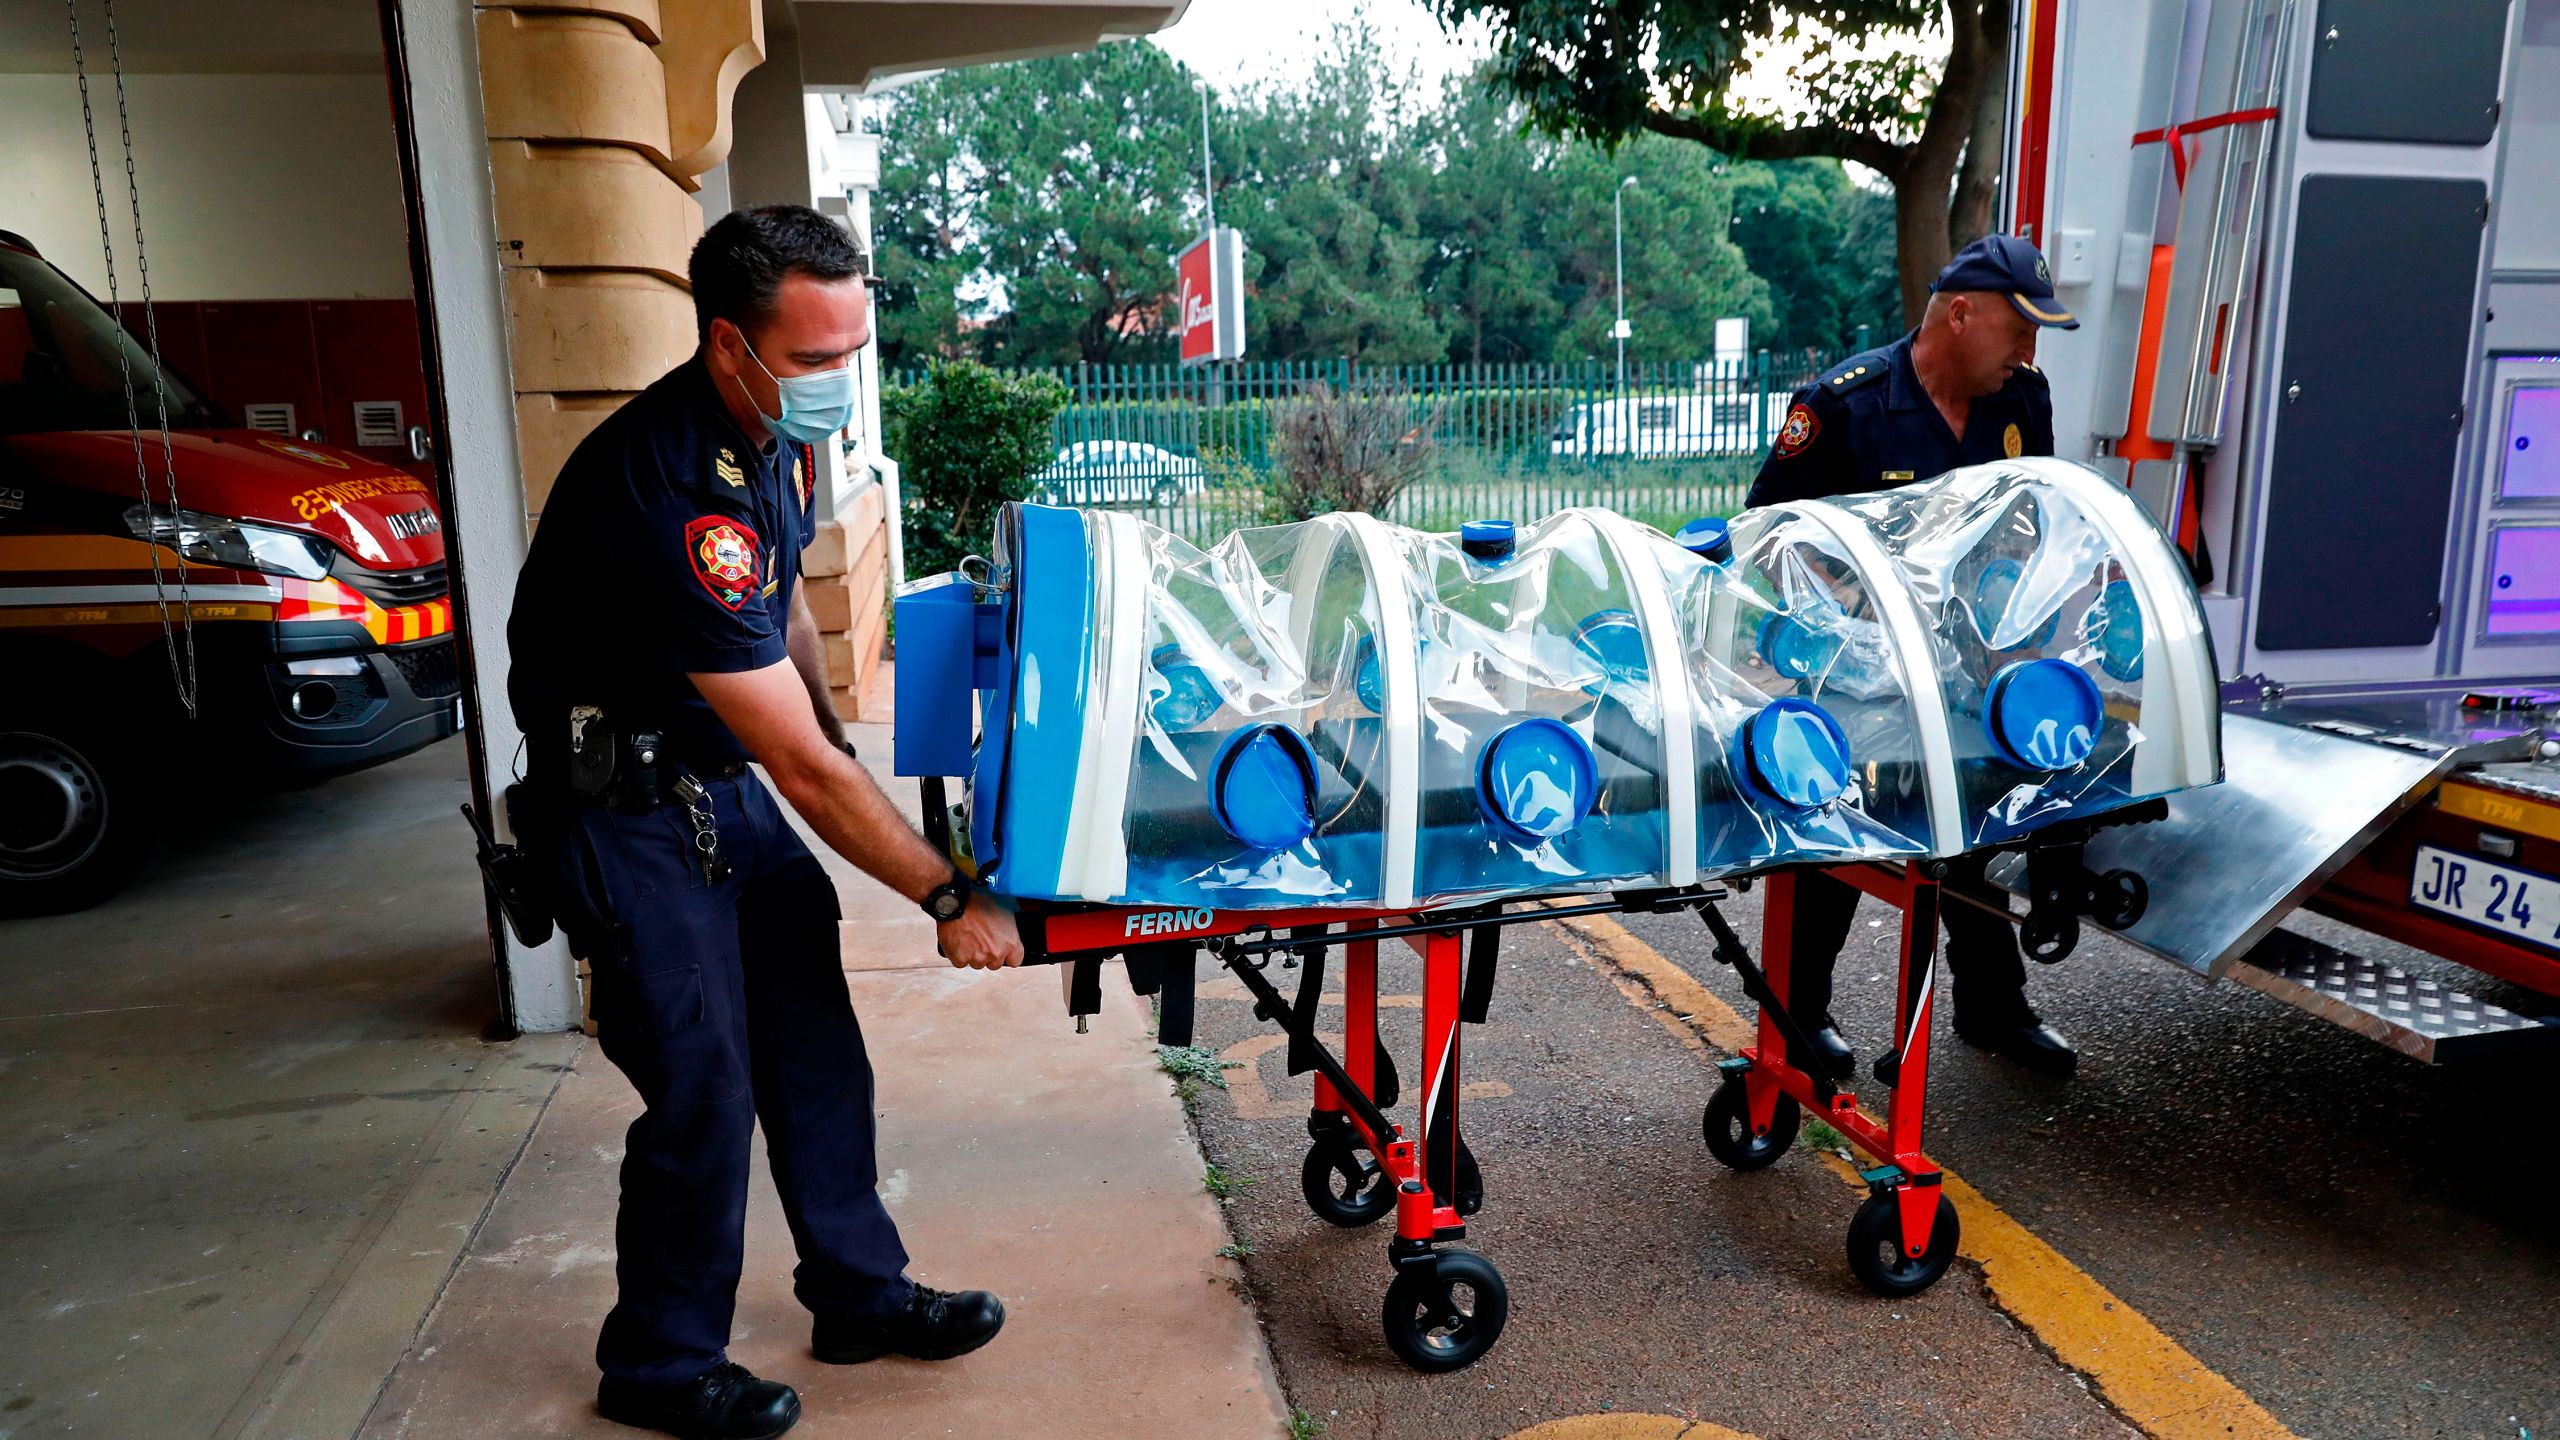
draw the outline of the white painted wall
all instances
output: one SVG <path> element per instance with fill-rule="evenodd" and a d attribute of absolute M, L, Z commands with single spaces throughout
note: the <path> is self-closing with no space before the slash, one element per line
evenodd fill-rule
<path fill-rule="evenodd" d="M 410 294 L 405 222 L 385 80 L 379 72 L 306 74 L 132 74 L 126 80 L 153 295 L 166 300 L 405 298 Z M 0 81 L 0 228 L 20 233 L 81 284 L 103 297 L 106 281 L 78 88 L 69 74 L 9 73 Z M 103 72 L 92 72 L 90 91 L 124 298 L 139 296 L 112 84 Z"/>

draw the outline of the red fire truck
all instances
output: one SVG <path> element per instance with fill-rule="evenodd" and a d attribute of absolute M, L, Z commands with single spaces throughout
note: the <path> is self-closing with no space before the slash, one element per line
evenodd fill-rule
<path fill-rule="evenodd" d="M 0 913 L 78 908 L 112 893 L 148 851 L 156 831 L 202 797 L 206 780 L 312 778 L 378 764 L 457 732 L 460 684 L 446 579 L 442 519 L 425 480 L 339 447 L 236 426 L 19 236 L 0 230 L 0 677 Z"/>

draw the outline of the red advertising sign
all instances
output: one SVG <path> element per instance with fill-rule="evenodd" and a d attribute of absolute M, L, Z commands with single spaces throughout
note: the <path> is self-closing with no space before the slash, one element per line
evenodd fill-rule
<path fill-rule="evenodd" d="M 1181 363 L 1192 364 L 1213 359 L 1216 353 L 1216 315 L 1213 256 L 1214 244 L 1206 235 L 1177 254 L 1176 326 Z"/>
<path fill-rule="evenodd" d="M 1244 327 L 1241 235 L 1231 228 L 1220 226 L 1173 257 L 1177 273 L 1175 329 L 1182 364 L 1239 359 L 1244 352 Z"/>

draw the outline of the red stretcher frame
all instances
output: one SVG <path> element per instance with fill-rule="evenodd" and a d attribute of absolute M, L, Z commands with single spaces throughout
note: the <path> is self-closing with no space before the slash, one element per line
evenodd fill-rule
<path fill-rule="evenodd" d="M 1822 868 L 1826 875 L 1894 906 L 1901 916 L 1892 1094 L 1881 1119 L 1863 1108 L 1855 1096 L 1793 1063 L 1772 1010 L 1762 1006 L 1756 1044 L 1745 1049 L 1737 1069 L 1748 1089 L 1750 1122 L 1756 1134 L 1769 1133 L 1781 1095 L 1830 1125 L 1879 1166 L 1861 1173 L 1877 1194 L 1892 1194 L 1899 1215 L 1905 1255 L 1917 1257 L 1929 1253 L 1942 1189 L 1942 1172 L 1922 1149 L 1935 991 L 1935 954 L 1942 886 L 1925 861 L 1894 865 L 1870 863 Z M 1795 873 L 1782 868 L 1765 875 L 1762 951 L 1765 983 L 1782 1008 L 1792 987 Z"/>

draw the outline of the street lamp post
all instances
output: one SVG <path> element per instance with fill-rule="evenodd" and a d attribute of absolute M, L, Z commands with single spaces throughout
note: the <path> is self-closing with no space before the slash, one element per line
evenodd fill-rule
<path fill-rule="evenodd" d="M 1631 175 L 1623 178 L 1613 195 L 1613 210 L 1615 219 L 1616 317 L 1613 333 L 1616 342 L 1617 388 L 1622 401 L 1626 390 L 1625 353 L 1630 331 L 1625 312 L 1623 229 L 1623 195 L 1626 190 L 1637 185 L 1637 177 Z"/>

